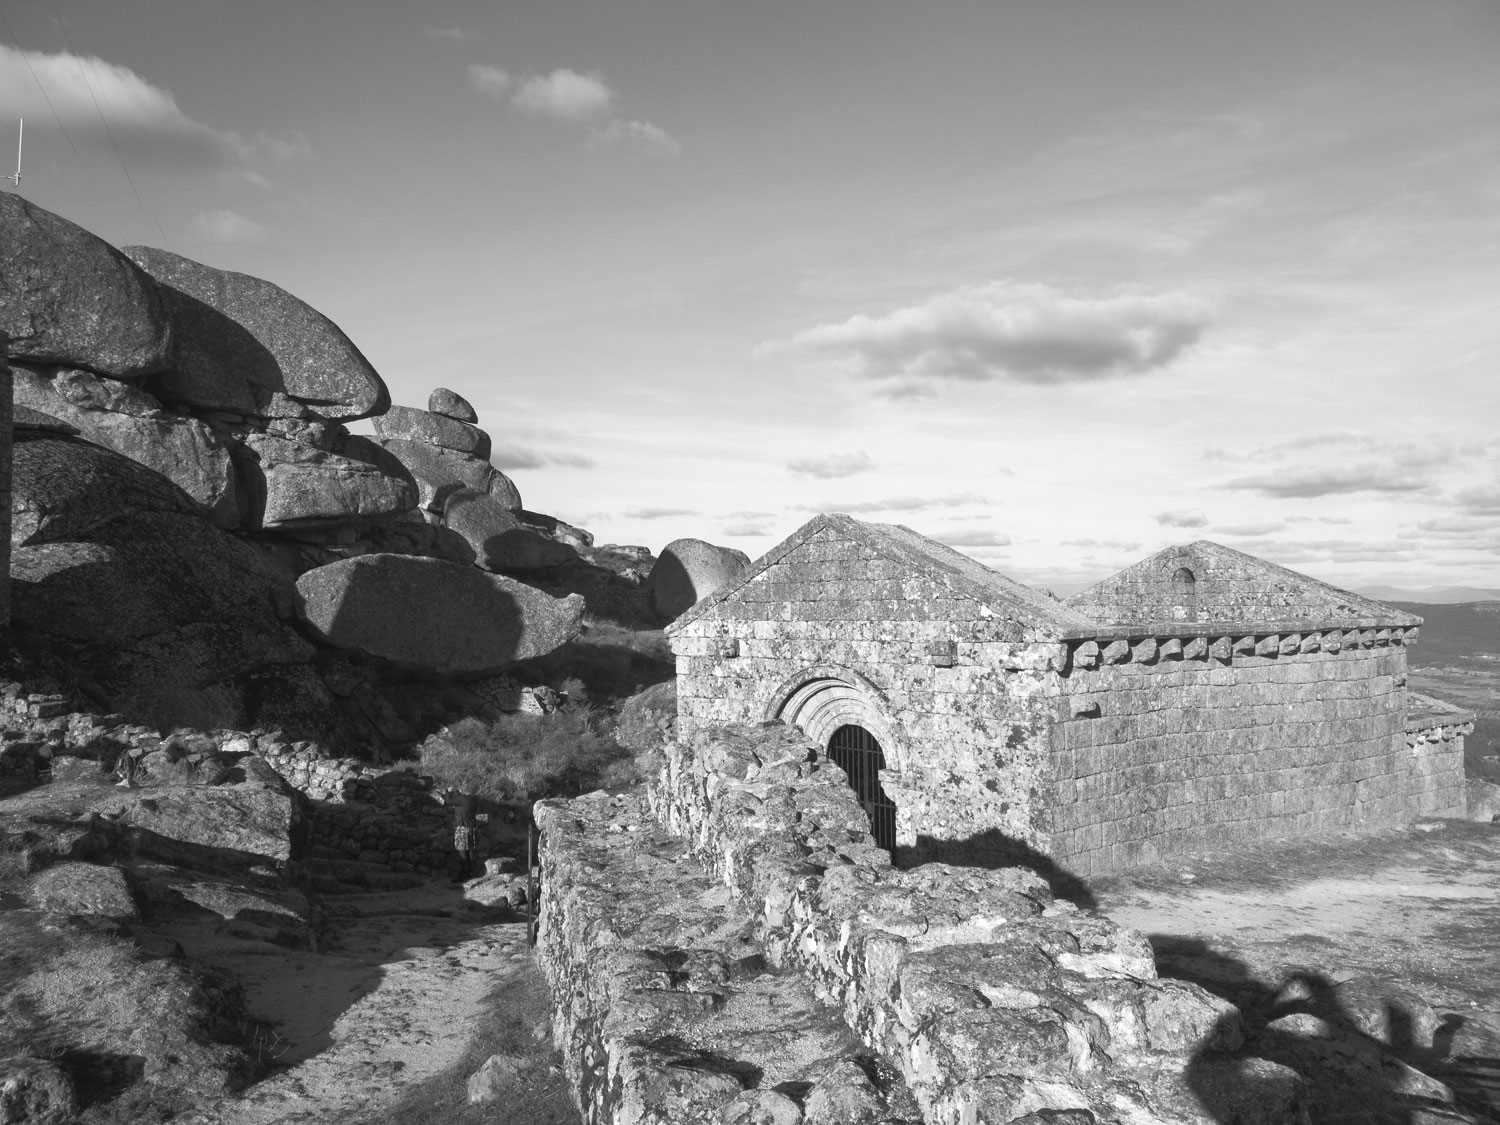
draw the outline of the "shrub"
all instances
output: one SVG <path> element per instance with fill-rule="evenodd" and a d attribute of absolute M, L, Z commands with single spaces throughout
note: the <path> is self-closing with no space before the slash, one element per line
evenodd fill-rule
<path fill-rule="evenodd" d="M 438 783 L 497 800 L 536 800 L 553 796 L 572 796 L 595 789 L 628 785 L 636 774 L 628 752 L 604 732 L 598 715 L 586 707 L 573 706 L 543 715 L 524 714 L 504 715 L 490 722 L 470 717 L 429 738 L 421 748 L 419 769 L 437 779 Z"/>
<path fill-rule="evenodd" d="M 597 621 L 577 638 L 553 652 L 522 665 L 515 674 L 524 683 L 544 683 L 560 691 L 570 681 L 581 686 L 588 702 L 605 706 L 628 697 L 642 688 L 675 678 L 675 660 L 661 630 L 633 630 Z"/>

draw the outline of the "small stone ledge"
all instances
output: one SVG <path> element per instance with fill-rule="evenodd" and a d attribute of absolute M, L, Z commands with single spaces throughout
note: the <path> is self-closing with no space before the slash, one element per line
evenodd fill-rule
<path fill-rule="evenodd" d="M 795 729 L 770 724 L 702 732 L 691 746 L 675 745 L 649 794 L 656 817 L 688 840 L 698 858 L 756 918 L 755 932 L 769 964 L 800 970 L 822 998 L 840 1007 L 849 1026 L 907 1081 L 928 1123 L 1020 1120 L 1044 1110 L 1084 1110 L 1097 1122 L 1212 1122 L 1193 1095 L 1186 1074 L 1201 1052 L 1233 1051 L 1243 1036 L 1239 1010 L 1194 985 L 1157 979 L 1150 947 L 1142 936 L 1052 897 L 1042 878 L 1026 868 L 988 870 L 933 864 L 898 872 L 869 836 L 868 822 L 841 772 Z M 1271 1107 L 1267 1120 L 1295 1119 L 1300 1080 L 1287 1071 L 1288 1104 Z M 1274 1065 L 1225 1055 L 1224 1066 Z"/>
<path fill-rule="evenodd" d="M 1124 627 L 1105 627 L 1096 632 L 1065 637 L 1066 654 L 1060 665 L 1063 671 L 1093 669 L 1103 665 L 1127 663 L 1151 664 L 1174 661 L 1212 661 L 1230 665 L 1236 656 L 1276 657 L 1324 652 L 1334 655 L 1346 649 L 1383 647 L 1416 643 L 1419 627 L 1382 627 L 1368 626 L 1310 627 L 1247 626 L 1243 628 L 1187 623 L 1151 623 Z"/>
<path fill-rule="evenodd" d="M 1472 713 L 1432 697 L 1408 690 L 1405 731 L 1407 748 L 1414 749 L 1425 743 L 1449 742 L 1457 738 L 1463 738 L 1473 733 L 1476 716 Z"/>
<path fill-rule="evenodd" d="M 851 1033 L 836 1010 L 818 1001 L 799 974 L 780 975 L 766 964 L 751 917 L 736 909 L 729 891 L 690 860 L 685 842 L 657 826 L 639 794 L 611 797 L 598 793 L 570 801 L 543 801 L 536 806 L 545 879 L 537 951 L 554 996 L 554 1032 L 585 1125 L 626 1122 L 642 1125 L 799 1125 L 913 1125 L 922 1118 L 903 1082 Z"/>

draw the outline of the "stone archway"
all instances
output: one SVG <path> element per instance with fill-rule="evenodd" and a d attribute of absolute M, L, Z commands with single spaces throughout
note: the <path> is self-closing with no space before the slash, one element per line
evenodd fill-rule
<path fill-rule="evenodd" d="M 764 717 L 771 721 L 782 721 L 799 728 L 811 739 L 826 747 L 836 729 L 848 725 L 863 727 L 877 739 L 888 755 L 888 769 L 900 771 L 906 765 L 905 741 L 890 718 L 883 695 L 873 683 L 853 670 L 834 665 L 820 665 L 805 669 L 784 683 L 768 704 Z"/>

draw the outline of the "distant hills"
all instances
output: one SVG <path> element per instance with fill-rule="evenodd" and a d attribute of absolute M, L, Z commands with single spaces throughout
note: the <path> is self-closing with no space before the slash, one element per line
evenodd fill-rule
<path fill-rule="evenodd" d="M 1398 602 L 1421 603 L 1427 605 L 1447 605 L 1471 602 L 1500 600 L 1500 589 L 1487 589 L 1458 586 L 1418 588 L 1400 588 L 1389 586 L 1369 586 L 1353 591 L 1363 596 L 1384 602 Z"/>
<path fill-rule="evenodd" d="M 1449 605 L 1401 601 L 1388 601 L 1395 608 L 1421 616 L 1424 620 L 1417 643 L 1410 649 L 1409 658 L 1413 666 L 1425 667 L 1451 665 L 1462 667 L 1483 667 L 1500 671 L 1500 601 L 1483 601 Z"/>

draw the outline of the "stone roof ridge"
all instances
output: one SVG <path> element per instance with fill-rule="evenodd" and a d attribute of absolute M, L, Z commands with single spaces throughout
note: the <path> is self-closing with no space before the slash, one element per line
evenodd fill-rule
<path fill-rule="evenodd" d="M 1032 624 L 1060 634 L 1091 630 L 1097 624 L 1079 612 L 903 525 L 866 523 L 843 513 L 821 513 L 751 564 L 736 580 L 700 601 L 665 629 L 669 635 L 733 596 L 761 574 L 821 532 L 830 529 L 847 538 L 856 539 L 883 556 L 944 583 L 963 596 L 992 609 L 1008 609 Z"/>
<path fill-rule="evenodd" d="M 1311 602 L 1326 602 L 1326 610 L 1319 610 L 1312 617 L 1320 620 L 1346 616 L 1349 610 L 1356 611 L 1361 619 L 1379 622 L 1383 625 L 1415 627 L 1424 623 L 1422 618 L 1259 557 L 1207 539 L 1200 539 L 1190 543 L 1169 546 L 1066 598 L 1066 604 L 1076 611 L 1085 611 L 1093 604 L 1112 602 L 1124 605 L 1112 592 L 1126 578 L 1139 574 L 1154 573 L 1159 563 L 1171 557 L 1192 554 L 1214 558 L 1264 572 L 1268 578 L 1287 584 L 1304 595 Z"/>

